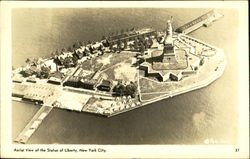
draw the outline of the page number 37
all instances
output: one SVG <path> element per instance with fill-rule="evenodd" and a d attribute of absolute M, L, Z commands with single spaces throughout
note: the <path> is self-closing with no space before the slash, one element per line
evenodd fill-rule
<path fill-rule="evenodd" d="M 239 152 L 239 148 L 235 148 L 235 152 Z"/>

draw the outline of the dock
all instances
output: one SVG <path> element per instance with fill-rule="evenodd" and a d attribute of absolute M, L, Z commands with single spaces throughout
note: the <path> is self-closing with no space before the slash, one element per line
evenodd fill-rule
<path fill-rule="evenodd" d="M 223 15 L 214 10 L 212 10 L 207 13 L 191 21 L 176 29 L 175 32 L 185 34 L 187 34 L 194 31 L 194 30 L 198 30 L 197 29 L 204 26 L 207 27 L 213 22 L 223 17 Z"/>
<path fill-rule="evenodd" d="M 25 144 L 32 135 L 36 130 L 42 122 L 50 112 L 53 108 L 54 107 L 48 106 L 43 105 L 39 110 L 34 116 L 31 120 L 22 131 L 14 141 L 18 143 L 20 143 Z"/>

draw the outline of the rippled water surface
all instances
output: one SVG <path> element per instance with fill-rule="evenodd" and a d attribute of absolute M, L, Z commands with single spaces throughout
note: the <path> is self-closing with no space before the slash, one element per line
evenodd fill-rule
<path fill-rule="evenodd" d="M 211 26 L 207 28 L 202 28 L 190 34 L 192 36 L 224 49 L 228 63 L 225 72 L 221 78 L 217 80 L 207 87 L 154 103 L 142 108 L 138 109 L 110 118 L 104 118 L 85 113 L 72 112 L 58 109 L 53 109 L 49 115 L 33 135 L 28 142 L 30 144 L 51 144 L 55 143 L 64 144 L 203 144 L 208 141 L 217 141 L 222 144 L 235 143 L 237 135 L 238 109 L 238 84 L 239 80 L 237 74 L 239 62 L 238 61 L 238 11 L 230 9 L 219 9 L 218 11 L 224 14 L 224 18 L 216 22 Z M 208 11 L 210 9 L 14 9 L 12 23 L 12 43 L 13 57 L 12 61 L 14 67 L 24 65 L 27 57 L 49 56 L 51 52 L 71 45 L 76 41 L 98 40 L 104 35 L 124 28 L 139 27 L 153 27 L 159 30 L 163 30 L 167 20 L 170 16 L 174 17 L 173 27 L 175 28 L 195 18 Z M 32 104 L 13 102 L 12 113 L 13 138 L 15 138 L 28 122 L 40 107 Z"/>

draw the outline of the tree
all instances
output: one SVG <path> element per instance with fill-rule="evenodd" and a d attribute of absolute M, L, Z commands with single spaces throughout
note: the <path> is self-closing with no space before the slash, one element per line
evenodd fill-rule
<path fill-rule="evenodd" d="M 70 57 L 66 57 L 63 62 L 63 65 L 66 67 L 64 68 L 69 68 L 73 62 L 72 58 Z"/>
<path fill-rule="evenodd" d="M 162 37 L 158 36 L 157 38 L 157 42 L 160 43 L 161 43 L 162 39 Z"/>
<path fill-rule="evenodd" d="M 102 39 L 103 40 L 107 39 L 106 38 L 103 34 Z"/>
<path fill-rule="evenodd" d="M 113 88 L 113 90 L 118 96 L 122 96 L 126 94 L 126 88 L 123 84 L 119 83 Z"/>
<path fill-rule="evenodd" d="M 81 43 L 77 42 L 73 44 L 73 48 L 76 49 L 80 48 L 80 44 Z"/>
<path fill-rule="evenodd" d="M 139 46 L 138 40 L 136 39 L 135 38 L 134 45 L 135 50 L 137 50 Z"/>
<path fill-rule="evenodd" d="M 143 44 L 144 44 L 146 50 L 147 49 L 149 48 L 148 40 L 146 39 Z"/>
<path fill-rule="evenodd" d="M 94 50 L 91 45 L 87 48 L 89 48 L 90 53 L 93 53 Z"/>
<path fill-rule="evenodd" d="M 123 50 L 125 49 L 125 41 L 123 40 L 122 39 L 120 47 L 122 51 Z"/>
<path fill-rule="evenodd" d="M 145 38 L 141 37 L 139 37 L 139 42 L 144 44 L 145 42 Z"/>
<path fill-rule="evenodd" d="M 148 41 L 149 47 L 150 48 L 151 48 L 153 44 L 153 41 L 150 37 Z"/>
<path fill-rule="evenodd" d="M 112 46 L 114 45 L 114 42 L 109 42 L 109 45 Z"/>
<path fill-rule="evenodd" d="M 104 47 L 109 47 L 110 45 L 111 44 L 107 41 L 109 40 L 104 40 L 102 43 Z"/>
<path fill-rule="evenodd" d="M 66 50 L 64 47 L 61 51 L 61 54 L 67 51 Z"/>
<path fill-rule="evenodd" d="M 117 48 L 115 47 L 112 48 L 113 52 L 117 52 Z"/>
<path fill-rule="evenodd" d="M 32 61 L 32 65 L 35 66 L 39 65 L 38 64 L 38 58 L 34 58 Z"/>
<path fill-rule="evenodd" d="M 58 65 L 61 65 L 61 62 L 58 58 L 58 57 L 54 59 L 53 62 Z"/>
<path fill-rule="evenodd" d="M 39 73 L 39 69 L 35 66 L 31 66 L 30 68 L 26 69 L 22 69 L 20 72 L 20 74 L 24 77 L 28 77 L 33 75 L 37 75 Z"/>
<path fill-rule="evenodd" d="M 67 50 L 69 52 L 73 52 L 73 50 L 71 46 L 69 46 Z"/>
<path fill-rule="evenodd" d="M 58 50 L 58 48 L 55 53 L 55 55 L 59 55 L 60 54 Z"/>
<path fill-rule="evenodd" d="M 133 46 L 134 45 L 130 43 L 129 45 L 129 49 L 132 50 Z"/>
<path fill-rule="evenodd" d="M 83 46 L 84 45 L 82 41 L 79 42 L 80 46 Z"/>
<path fill-rule="evenodd" d="M 77 65 L 78 57 L 76 54 L 73 54 L 72 61 L 74 66 L 76 66 Z"/>
<path fill-rule="evenodd" d="M 32 75 L 33 73 L 34 72 L 30 69 L 25 69 L 27 70 L 21 70 L 20 73 L 23 77 L 28 77 Z"/>
<path fill-rule="evenodd" d="M 119 38 L 117 42 L 117 48 L 119 52 L 121 49 L 121 40 Z"/>
<path fill-rule="evenodd" d="M 204 65 L 205 61 L 205 60 L 203 56 L 200 60 L 199 66 L 200 64 L 200 66 Z"/>
<path fill-rule="evenodd" d="M 128 46 L 128 44 L 127 40 L 124 40 L 124 48 L 125 50 Z"/>
<path fill-rule="evenodd" d="M 103 49 L 103 45 L 100 45 L 97 49 L 100 51 L 104 50 Z"/>
<path fill-rule="evenodd" d="M 31 61 L 28 57 L 25 62 L 26 62 L 28 65 Z"/>
<path fill-rule="evenodd" d="M 145 49 L 145 47 L 143 43 L 140 43 L 140 52 L 143 53 L 144 53 Z"/>
<path fill-rule="evenodd" d="M 134 84 L 136 83 L 130 82 L 130 84 L 126 85 L 126 86 L 120 82 L 118 82 L 118 83 L 115 87 L 114 85 L 113 92 L 117 93 L 115 94 L 119 96 L 124 96 L 124 95 L 133 97 L 134 98 L 136 94 L 137 90 L 137 86 Z"/>
<path fill-rule="evenodd" d="M 113 44 L 110 44 L 109 48 L 112 52 L 113 48 Z"/>
<path fill-rule="evenodd" d="M 132 82 L 129 82 L 131 83 L 127 85 L 126 88 L 126 95 L 129 96 L 133 97 L 134 98 L 136 94 L 137 90 L 137 89 L 136 85 Z"/>

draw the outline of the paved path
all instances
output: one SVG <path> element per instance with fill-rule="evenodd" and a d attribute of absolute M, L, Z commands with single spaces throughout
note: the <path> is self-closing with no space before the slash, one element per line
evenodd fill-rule
<path fill-rule="evenodd" d="M 52 109 L 54 107 L 46 106 L 42 106 L 34 116 L 32 119 L 26 126 L 23 130 L 18 136 L 15 140 L 15 142 L 21 143 L 25 144 L 32 135 L 42 122 Z"/>

